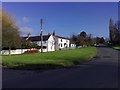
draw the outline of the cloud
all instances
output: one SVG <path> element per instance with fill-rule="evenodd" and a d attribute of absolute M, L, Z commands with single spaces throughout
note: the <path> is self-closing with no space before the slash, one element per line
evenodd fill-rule
<path fill-rule="evenodd" d="M 30 21 L 29 20 L 27 17 L 23 17 L 22 20 L 22 21 L 26 23 Z"/>
<path fill-rule="evenodd" d="M 19 30 L 20 34 L 23 35 L 28 35 L 26 34 L 31 33 L 32 35 L 33 29 L 29 27 L 20 27 Z"/>

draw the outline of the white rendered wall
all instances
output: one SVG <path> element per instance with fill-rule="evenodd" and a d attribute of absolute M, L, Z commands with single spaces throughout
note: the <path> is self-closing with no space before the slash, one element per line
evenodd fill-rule
<path fill-rule="evenodd" d="M 71 44 L 70 47 L 76 47 L 76 44 Z"/>
<path fill-rule="evenodd" d="M 70 46 L 70 40 L 61 38 L 58 38 L 58 44 L 60 49 L 65 48 L 66 48 L 65 44 L 64 46 L 65 42 L 68 48 L 69 46 L 70 48 L 69 44 Z M 62 43 L 62 47 L 61 45 Z"/>
<path fill-rule="evenodd" d="M 51 35 L 48 40 L 47 49 L 49 51 L 55 51 L 55 42 L 53 36 Z"/>

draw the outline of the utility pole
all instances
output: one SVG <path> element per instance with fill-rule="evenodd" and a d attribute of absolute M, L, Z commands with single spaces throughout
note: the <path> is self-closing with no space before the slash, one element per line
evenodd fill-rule
<path fill-rule="evenodd" d="M 40 26 L 41 24 L 40 33 L 41 31 L 40 35 L 41 45 L 41 54 L 43 51 L 43 47 L 42 43 L 43 41 L 43 37 L 42 32 L 44 31 L 42 31 L 43 19 L 41 17 L 40 22 Z"/>

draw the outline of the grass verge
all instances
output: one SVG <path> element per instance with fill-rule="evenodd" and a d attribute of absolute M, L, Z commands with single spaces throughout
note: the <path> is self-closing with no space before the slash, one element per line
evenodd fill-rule
<path fill-rule="evenodd" d="M 120 46 L 112 46 L 113 49 L 120 50 Z"/>
<path fill-rule="evenodd" d="M 43 53 L 27 54 L 18 55 L 8 56 L 3 56 L 2 58 L 2 62 L 3 66 L 5 66 L 9 68 L 20 69 L 47 69 L 54 68 L 69 67 L 73 66 L 73 65 L 82 63 L 89 60 L 95 56 L 96 54 L 96 47 L 85 47 L 87 48 L 83 48 L 71 50 L 65 50 L 50 52 Z"/>

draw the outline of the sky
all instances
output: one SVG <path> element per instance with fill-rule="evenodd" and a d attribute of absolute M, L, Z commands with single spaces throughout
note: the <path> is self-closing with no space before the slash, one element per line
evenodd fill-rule
<path fill-rule="evenodd" d="M 3 2 L 119 2 L 119 0 L 0 0 Z"/>
<path fill-rule="evenodd" d="M 43 33 L 45 34 L 52 33 L 54 30 L 57 35 L 65 37 L 69 37 L 73 34 L 78 34 L 83 31 L 84 31 L 88 34 L 92 34 L 95 38 L 96 36 L 101 37 L 109 37 L 109 20 L 111 16 L 113 20 L 116 21 L 118 20 L 118 3 L 116 2 L 70 2 L 72 3 L 68 2 L 3 2 L 2 5 L 3 9 L 11 15 L 15 19 L 16 23 L 19 27 L 20 34 L 22 35 L 26 35 L 29 33 L 31 33 L 31 35 L 39 35 L 40 33 L 40 19 L 43 18 Z"/>

